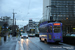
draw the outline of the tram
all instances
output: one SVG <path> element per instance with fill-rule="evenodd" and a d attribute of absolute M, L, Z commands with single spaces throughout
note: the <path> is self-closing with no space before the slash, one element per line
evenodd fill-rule
<path fill-rule="evenodd" d="M 29 36 L 35 36 L 35 28 L 31 28 L 29 31 L 28 37 Z"/>
<path fill-rule="evenodd" d="M 63 42 L 62 31 L 62 23 L 60 22 L 43 22 L 45 23 L 41 23 L 39 27 L 39 37 L 40 41 L 43 41 L 47 43 L 50 42 L 56 43 Z"/>

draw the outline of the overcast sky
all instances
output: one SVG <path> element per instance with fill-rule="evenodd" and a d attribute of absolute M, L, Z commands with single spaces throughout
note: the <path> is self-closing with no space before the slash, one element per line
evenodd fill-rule
<path fill-rule="evenodd" d="M 15 14 L 15 18 L 17 19 L 17 23 L 15 23 L 21 27 L 27 24 L 29 19 L 33 19 L 34 21 L 38 21 L 42 18 L 43 10 L 43 0 L 0 0 L 0 17 L 3 16 L 7 16 L 13 18 L 12 12 L 13 14 L 13 10 L 14 8 L 14 12 L 18 14 Z"/>

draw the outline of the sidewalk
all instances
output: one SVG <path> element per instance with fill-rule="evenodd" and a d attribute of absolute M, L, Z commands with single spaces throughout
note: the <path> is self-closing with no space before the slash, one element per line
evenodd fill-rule
<path fill-rule="evenodd" d="M 6 42 L 2 45 L 0 46 L 0 50 L 16 50 L 18 39 L 19 38 L 13 37 L 11 39 Z"/>

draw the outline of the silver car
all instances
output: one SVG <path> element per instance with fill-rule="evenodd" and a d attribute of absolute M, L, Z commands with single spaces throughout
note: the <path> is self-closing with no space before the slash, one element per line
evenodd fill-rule
<path fill-rule="evenodd" d="M 72 34 L 70 35 L 75 37 L 75 34 Z"/>
<path fill-rule="evenodd" d="M 26 33 L 22 33 L 21 36 L 21 38 L 28 38 L 28 34 Z"/>

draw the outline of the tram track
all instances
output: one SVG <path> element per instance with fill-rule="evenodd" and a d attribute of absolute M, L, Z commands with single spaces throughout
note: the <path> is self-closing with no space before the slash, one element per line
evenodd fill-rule
<path fill-rule="evenodd" d="M 42 48 L 37 46 L 36 44 L 29 40 L 28 39 L 28 43 L 30 43 L 30 44 L 26 44 L 27 43 L 26 40 L 25 38 L 24 41 L 25 43 L 24 42 L 25 45 L 23 46 L 27 45 L 25 46 L 30 48 L 30 50 L 33 50 L 33 48 L 31 48 L 31 45 L 34 47 L 36 47 L 35 50 L 37 47 L 37 50 L 44 50 Z"/>

